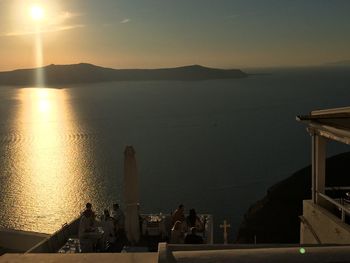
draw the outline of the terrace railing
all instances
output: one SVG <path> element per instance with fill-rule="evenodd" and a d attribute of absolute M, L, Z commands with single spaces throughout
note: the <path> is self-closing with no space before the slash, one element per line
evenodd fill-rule
<path fill-rule="evenodd" d="M 350 203 L 348 207 L 344 205 L 341 198 L 337 199 L 334 199 L 322 193 L 317 192 L 317 204 L 319 205 L 336 216 L 340 219 L 341 219 L 343 223 L 350 224 Z"/>

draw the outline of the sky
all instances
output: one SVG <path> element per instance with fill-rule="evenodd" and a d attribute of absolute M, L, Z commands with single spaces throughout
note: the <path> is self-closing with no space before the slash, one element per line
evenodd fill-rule
<path fill-rule="evenodd" d="M 350 59 L 350 0 L 344 0 L 45 0 L 0 0 L 0 71 L 10 70 L 18 68 L 30 68 L 36 66 L 36 32 L 40 31 L 44 64 L 71 64 L 83 62 L 114 68 L 150 68 L 169 67 L 196 64 L 213 67 L 232 68 L 295 66 L 319 65 L 325 63 Z M 29 13 L 31 5 L 41 6 L 44 10 L 44 18 L 40 21 L 33 21 Z"/>

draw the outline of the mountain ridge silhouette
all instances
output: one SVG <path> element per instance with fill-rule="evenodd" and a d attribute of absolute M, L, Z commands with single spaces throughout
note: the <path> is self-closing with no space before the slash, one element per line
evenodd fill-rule
<path fill-rule="evenodd" d="M 36 85 L 36 79 L 35 77 L 38 70 L 42 70 L 45 77 L 45 85 L 73 84 L 76 83 L 91 83 L 111 81 L 129 81 L 152 80 L 197 80 L 220 79 L 226 79 L 243 78 L 248 76 L 246 73 L 238 69 L 221 69 L 205 67 L 200 65 L 192 65 L 170 68 L 144 69 L 117 69 L 102 67 L 87 63 L 80 63 L 78 64 L 58 65 L 52 64 L 39 68 L 19 69 L 8 71 L 0 72 L 0 85 Z"/>

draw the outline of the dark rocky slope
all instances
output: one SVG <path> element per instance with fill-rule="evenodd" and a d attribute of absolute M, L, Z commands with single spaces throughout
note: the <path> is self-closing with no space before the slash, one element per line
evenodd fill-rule
<path fill-rule="evenodd" d="M 245 215 L 240 227 L 238 231 L 238 235 L 236 241 L 239 243 L 254 243 L 254 235 L 256 235 L 257 243 L 299 243 L 300 222 L 298 216 L 302 214 L 302 200 L 307 199 L 311 199 L 311 165 L 298 171 L 288 178 L 280 182 L 269 188 L 265 197 L 251 206 Z M 326 186 L 350 186 L 350 152 L 344 153 L 328 158 L 326 164 Z"/>

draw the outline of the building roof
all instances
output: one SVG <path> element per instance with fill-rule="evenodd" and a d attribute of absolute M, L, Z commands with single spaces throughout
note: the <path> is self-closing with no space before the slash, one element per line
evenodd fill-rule
<path fill-rule="evenodd" d="M 337 108 L 313 111 L 309 113 L 311 114 L 297 116 L 296 119 L 301 122 L 308 124 L 308 131 L 313 134 L 317 134 L 332 140 L 338 141 L 346 144 L 350 144 L 350 107 L 346 107 L 342 108 Z"/>

